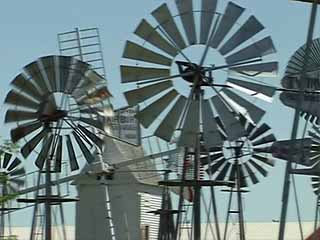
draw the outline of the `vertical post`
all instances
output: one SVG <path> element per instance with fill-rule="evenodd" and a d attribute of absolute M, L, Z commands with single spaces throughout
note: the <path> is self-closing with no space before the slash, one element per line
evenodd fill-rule
<path fill-rule="evenodd" d="M 51 158 L 50 157 L 46 159 L 46 165 L 45 180 L 46 178 L 45 185 L 45 221 L 45 239 L 48 240 L 52 240 L 52 233 L 51 228 L 52 224 L 51 213 L 51 195 L 52 197 L 51 188 L 51 167 L 50 160 Z"/>
<path fill-rule="evenodd" d="M 199 181 L 199 174 L 200 154 L 200 127 L 199 125 L 197 138 L 196 140 L 195 153 L 194 178 L 195 183 L 194 190 L 194 240 L 201 240 L 201 186 L 198 181 Z M 194 94 L 195 100 L 199 102 L 200 105 L 201 92 L 201 88 L 200 87 L 196 88 Z"/>
<path fill-rule="evenodd" d="M 4 210 L 5 206 L 3 202 L 0 206 L 2 208 L 0 212 L 1 212 L 0 221 L 0 238 L 4 237 L 5 229 L 4 230 L 5 224 Z M 2 188 L 2 196 L 5 196 L 4 187 L 3 185 Z"/>
<path fill-rule="evenodd" d="M 286 225 L 287 210 L 288 206 L 290 190 L 290 173 L 292 168 L 292 164 L 290 160 L 289 160 L 286 165 L 284 181 L 283 189 L 282 202 L 282 206 L 280 219 L 280 223 L 278 240 L 284 240 L 285 229 Z M 301 76 L 300 74 L 302 80 L 305 76 L 305 72 L 308 64 L 308 59 L 310 52 L 310 46 L 312 42 L 315 23 L 317 12 L 317 4 L 318 0 L 314 0 L 311 11 L 309 26 L 307 38 L 305 54 L 304 59 L 304 65 L 302 69 Z M 300 92 L 299 101 L 298 105 L 295 111 L 294 120 L 291 136 L 292 140 L 297 138 L 298 129 L 300 118 L 300 107 L 302 103 L 303 99 L 303 94 L 304 93 Z M 299 86 L 300 90 L 304 90 L 300 88 L 303 86 Z"/>
<path fill-rule="evenodd" d="M 83 59 L 83 55 L 81 46 L 80 33 L 79 28 L 75 28 L 75 29 L 77 36 L 77 41 L 79 52 L 79 57 L 81 61 L 85 60 Z"/>
<path fill-rule="evenodd" d="M 314 227 L 314 233 L 317 229 L 318 224 L 319 212 L 319 195 L 320 197 L 319 193 L 316 200 L 317 201 L 316 204 L 315 214 Z"/>
<path fill-rule="evenodd" d="M 239 224 L 240 236 L 240 240 L 245 240 L 244 220 L 243 213 L 242 199 L 241 188 L 241 181 L 240 166 L 238 156 L 236 153 L 236 162 L 235 162 L 237 169 L 237 180 L 236 184 L 237 188 L 237 196 L 238 208 Z M 241 149 L 236 149 L 236 151 L 237 151 Z"/>

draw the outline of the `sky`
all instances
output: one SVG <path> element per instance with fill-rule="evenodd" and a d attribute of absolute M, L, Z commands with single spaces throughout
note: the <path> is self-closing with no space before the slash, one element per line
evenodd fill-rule
<path fill-rule="evenodd" d="M 42 56 L 58 54 L 57 34 L 63 32 L 72 30 L 76 27 L 83 28 L 98 27 L 100 31 L 108 81 L 108 86 L 114 96 L 113 102 L 116 108 L 127 105 L 122 95 L 123 87 L 120 83 L 119 65 L 123 62 L 121 58 L 126 39 L 132 39 L 132 33 L 142 18 L 150 18 L 150 12 L 165 1 L 159 0 L 133 0 L 101 1 L 95 0 L 43 1 L 37 0 L 23 1 L 13 0 L 3 2 L 0 11 L 0 27 L 1 31 L 0 46 L 0 64 L 1 68 L 0 75 L 1 82 L 0 95 L 0 102 L 4 102 L 5 94 L 11 89 L 9 84 L 25 65 Z M 263 23 L 267 31 L 272 37 L 278 52 L 276 56 L 280 64 L 279 76 L 270 80 L 270 85 L 279 86 L 286 65 L 291 55 L 305 42 L 306 38 L 310 8 L 309 4 L 286 0 L 235 0 L 236 3 L 246 8 L 246 15 L 253 14 Z M 283 182 L 284 161 L 277 161 L 276 167 L 270 171 L 270 175 L 259 184 L 251 188 L 251 192 L 245 197 L 245 214 L 248 221 L 268 221 L 280 219 L 281 194 Z M 267 111 L 264 121 L 271 125 L 274 132 L 278 139 L 286 139 L 290 137 L 293 115 L 293 111 L 282 105 L 277 96 L 272 104 L 263 104 Z M 314 217 L 315 198 L 312 192 L 309 178 L 303 177 L 296 177 L 303 221 L 312 221 Z M 296 221 L 295 207 L 291 197 L 288 216 L 289 221 Z M 0 135 L 4 138 L 9 137 L 9 130 L 5 124 L 0 124 Z M 31 220 L 18 221 L 17 225 L 28 225 Z M 3 119 L 6 106 L 1 106 L 0 118 Z M 315 33 L 315 37 L 319 37 L 319 23 L 317 22 Z M 223 204 L 227 199 L 222 196 L 217 202 Z M 27 168 L 32 160 L 28 159 L 26 163 Z M 68 221 L 72 224 L 72 217 L 68 217 Z"/>

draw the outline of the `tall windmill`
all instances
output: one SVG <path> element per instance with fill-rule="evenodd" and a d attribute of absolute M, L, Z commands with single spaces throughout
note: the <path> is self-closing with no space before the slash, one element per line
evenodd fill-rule
<path fill-rule="evenodd" d="M 314 105 L 314 97 L 310 97 L 315 87 L 309 84 L 314 80 L 310 80 L 310 67 L 314 69 L 313 61 L 311 55 L 314 55 L 314 48 L 312 45 L 313 38 L 318 5 L 319 2 L 316 0 L 310 1 L 298 0 L 312 3 L 309 25 L 305 46 L 297 51 L 295 55 L 291 58 L 287 67 L 284 79 L 281 83 L 285 86 L 291 86 L 295 89 L 297 94 L 291 93 L 287 96 L 285 92 L 281 94 L 280 98 L 284 104 L 295 109 L 294 120 L 291 135 L 291 139 L 296 139 L 298 134 L 298 129 L 300 121 L 300 116 L 301 112 L 305 112 L 307 118 L 311 117 L 310 120 L 314 121 L 316 115 L 309 107 L 305 107 L 307 103 Z M 291 182 L 290 179 L 290 174 L 292 167 L 290 160 L 289 160 L 286 165 L 283 188 L 282 205 L 278 240 L 283 240 L 285 235 L 286 220 Z"/>
<path fill-rule="evenodd" d="M 0 238 L 6 238 L 6 233 L 9 233 L 9 238 L 12 234 L 10 212 L 15 209 L 11 207 L 11 201 L 17 197 L 19 188 L 24 185 L 24 180 L 18 177 L 25 175 L 25 169 L 21 165 L 21 161 L 17 157 L 13 157 L 13 154 L 6 152 L 1 152 L 0 167 L 0 210 Z"/>
<path fill-rule="evenodd" d="M 240 123 L 240 115 L 244 115 L 253 125 L 264 116 L 265 111 L 244 98 L 241 93 L 245 93 L 252 97 L 270 101 L 276 89 L 256 82 L 256 77 L 276 73 L 278 68 L 277 62 L 272 60 L 272 56 L 276 51 L 270 36 L 262 37 L 264 27 L 254 15 L 239 23 L 245 9 L 232 2 L 228 2 L 223 13 L 216 12 L 218 0 L 201 0 L 201 10 L 195 9 L 191 0 L 175 0 L 178 14 L 172 14 L 168 5 L 163 4 L 151 13 L 158 25 L 153 26 L 144 18 L 133 33 L 142 40 L 142 44 L 127 40 L 123 54 L 125 64 L 121 65 L 121 71 L 122 83 L 132 88 L 124 94 L 130 106 L 139 105 L 142 109 L 136 116 L 144 127 L 149 129 L 155 135 L 169 142 L 176 142 L 178 146 L 185 147 L 188 152 L 193 152 L 194 170 L 193 181 L 191 185 L 194 189 L 194 224 L 193 239 L 201 239 L 200 218 L 200 198 L 202 185 L 209 184 L 199 180 L 200 158 L 200 145 L 209 151 L 213 147 L 222 146 L 224 140 L 221 136 L 221 125 L 226 130 L 226 141 L 234 141 L 246 135 L 245 127 Z M 220 126 L 216 120 L 215 116 L 219 116 Z M 230 76 L 222 76 L 226 71 Z M 214 185 L 218 183 L 212 181 L 209 185 Z M 193 53 L 187 52 L 193 47 Z M 196 24 L 195 19 L 200 19 Z M 199 37 L 196 32 L 201 32 Z M 183 180 L 179 185 L 184 185 Z"/>
<path fill-rule="evenodd" d="M 46 187 L 44 193 L 37 191 L 34 199 L 20 199 L 20 201 L 35 203 L 35 207 L 30 239 L 34 239 L 36 235 L 37 211 L 40 203 L 44 203 L 45 215 L 45 234 L 40 233 L 47 240 L 52 239 L 52 205 L 56 204 L 60 205 L 62 215 L 62 202 L 74 201 L 74 199 L 67 199 L 59 197 L 59 188 L 55 193 L 52 188 L 53 173 L 59 173 L 61 169 L 61 163 L 67 161 L 72 171 L 79 169 L 78 159 L 84 158 L 88 162 L 93 162 L 98 149 L 102 150 L 103 142 L 97 131 L 104 131 L 103 119 L 99 114 L 104 108 L 103 100 L 111 96 L 104 83 L 105 79 L 89 68 L 91 66 L 72 57 L 58 56 L 45 56 L 25 66 L 22 73 L 17 76 L 11 83 L 13 89 L 6 95 L 5 103 L 10 105 L 5 117 L 5 122 L 17 125 L 11 129 L 11 138 L 13 142 L 21 141 L 21 153 L 26 158 L 35 157 L 35 164 L 39 169 L 38 185 L 40 184 L 43 174 Z"/>

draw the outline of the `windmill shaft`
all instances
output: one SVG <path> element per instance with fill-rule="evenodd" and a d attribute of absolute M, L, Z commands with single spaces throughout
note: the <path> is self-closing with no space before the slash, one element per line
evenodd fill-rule
<path fill-rule="evenodd" d="M 284 240 L 285 231 L 286 223 L 287 211 L 289 199 L 290 187 L 290 172 L 292 167 L 291 160 L 287 161 L 285 173 L 282 200 L 282 206 L 280 219 L 280 223 L 278 240 Z M 313 36 L 317 11 L 317 0 L 314 0 L 311 10 L 310 20 L 307 39 L 306 45 L 306 49 L 304 57 L 304 63 L 301 74 L 303 79 L 306 73 L 307 63 L 310 52 L 310 48 Z M 291 137 L 291 139 L 297 139 L 297 133 L 299 124 L 300 116 L 300 110 L 303 100 L 303 93 L 299 93 L 299 100 L 298 105 L 295 111 L 293 127 Z"/>
<path fill-rule="evenodd" d="M 195 184 L 194 189 L 194 240 L 201 240 L 201 185 L 199 184 Z M 196 181 L 200 180 L 199 177 L 200 165 L 199 167 L 200 161 L 200 150 L 201 152 L 200 145 L 200 137 L 198 134 L 197 137 L 195 151 L 195 161 L 194 174 L 194 178 Z M 195 88 L 194 93 L 196 100 L 200 100 L 201 96 L 201 88 Z M 200 130 L 199 127 L 198 130 Z"/>

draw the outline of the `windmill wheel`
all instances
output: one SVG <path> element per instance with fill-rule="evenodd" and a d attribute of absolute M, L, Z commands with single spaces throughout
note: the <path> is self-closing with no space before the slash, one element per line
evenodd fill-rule
<path fill-rule="evenodd" d="M 14 158 L 12 154 L 7 152 L 3 152 L 1 153 L 0 162 L 0 184 L 2 191 L 0 192 L 0 196 L 4 196 L 17 193 L 20 187 L 24 185 L 24 179 L 18 177 L 22 177 L 25 173 L 25 169 L 21 166 L 21 161 L 16 157 Z"/>
<path fill-rule="evenodd" d="M 90 163 L 94 160 L 93 152 L 96 146 L 102 149 L 103 141 L 96 132 L 105 130 L 100 113 L 102 113 L 107 109 L 103 101 L 111 95 L 106 87 L 104 79 L 91 69 L 89 65 L 74 58 L 62 56 L 47 56 L 41 58 L 24 67 L 24 71 L 15 78 L 12 82 L 12 89 L 6 96 L 5 103 L 10 105 L 5 117 L 5 122 L 17 124 L 11 131 L 11 138 L 13 142 L 23 141 L 21 151 L 22 155 L 26 158 L 32 153 L 36 154 L 35 165 L 42 170 L 46 160 L 52 161 L 56 171 L 60 171 L 62 161 L 69 161 L 71 170 L 75 170 L 79 169 L 78 158 L 83 157 Z"/>
<path fill-rule="evenodd" d="M 315 177 L 311 177 L 311 183 L 313 190 L 314 193 L 318 196 L 320 193 L 320 177 L 316 176 Z"/>
<path fill-rule="evenodd" d="M 209 153 L 202 155 L 201 160 L 202 165 L 207 166 L 207 173 L 213 176 L 213 180 L 228 181 L 235 181 L 237 174 L 237 167 L 239 164 L 240 180 L 240 187 L 248 187 L 247 178 L 249 178 L 253 184 L 257 184 L 259 182 L 258 175 L 267 176 L 267 170 L 266 166 L 274 167 L 274 161 L 271 157 L 271 144 L 276 141 L 275 136 L 270 131 L 270 127 L 264 123 L 257 126 L 247 123 L 245 129 L 246 127 L 247 136 L 234 141 L 225 141 L 222 147 L 215 147 L 210 149 Z"/>
<path fill-rule="evenodd" d="M 320 47 L 320 38 L 313 40 L 311 44 L 308 58 L 305 60 L 306 49 L 306 45 L 304 45 L 297 50 L 292 56 L 289 61 L 286 68 L 285 75 L 281 83 L 283 87 L 289 89 L 294 90 L 292 91 L 286 92 L 281 93 L 280 98 L 283 103 L 288 106 L 293 108 L 297 108 L 300 100 L 299 93 L 293 91 L 301 89 L 305 90 L 304 96 L 303 103 L 299 106 L 302 111 L 301 115 L 305 117 L 305 119 L 318 125 L 320 124 L 320 113 L 318 104 L 320 97 L 318 93 L 320 89 L 319 64 L 320 55 L 319 51 Z M 302 72 L 304 72 L 305 76 L 302 76 Z M 305 70 L 302 69 L 305 67 Z"/>
<path fill-rule="evenodd" d="M 121 66 L 121 81 L 132 89 L 124 93 L 129 105 L 140 105 L 141 110 L 136 116 L 145 128 L 152 127 L 155 135 L 169 142 L 175 139 L 179 135 L 178 145 L 190 147 L 194 146 L 196 137 L 199 133 L 199 126 L 204 126 L 200 130 L 204 132 L 205 146 L 209 148 L 221 143 L 220 134 L 214 116 L 214 111 L 220 118 L 227 132 L 228 140 L 233 141 L 245 135 L 245 130 L 239 122 L 237 115 L 241 113 L 253 122 L 258 122 L 266 112 L 252 103 L 252 99 L 248 100 L 241 96 L 242 93 L 265 100 L 270 101 L 275 92 L 274 88 L 261 84 L 256 83 L 254 78 L 272 74 L 277 72 L 278 66 L 277 62 L 270 60 L 276 51 L 270 36 L 262 37 L 264 26 L 252 15 L 244 21 L 239 21 L 245 9 L 231 2 L 227 4 L 224 13 L 216 13 L 217 0 L 203 0 L 200 10 L 194 8 L 192 0 L 175 0 L 178 11 L 177 15 L 172 14 L 167 4 L 162 5 L 153 11 L 152 15 L 157 22 L 158 26 L 152 26 L 145 18 L 141 21 L 134 33 L 141 39 L 142 43 L 127 41 L 125 46 L 123 57 L 126 63 Z"/>
<path fill-rule="evenodd" d="M 312 144 L 310 153 L 310 163 L 312 163 L 312 172 L 315 175 L 311 177 L 311 183 L 314 193 L 318 196 L 320 193 L 320 168 L 319 170 L 320 162 L 320 130 L 318 126 L 313 125 L 312 129 L 313 130 L 308 132 L 309 135 L 312 139 Z"/>

